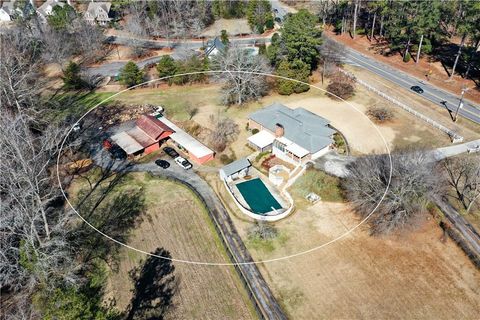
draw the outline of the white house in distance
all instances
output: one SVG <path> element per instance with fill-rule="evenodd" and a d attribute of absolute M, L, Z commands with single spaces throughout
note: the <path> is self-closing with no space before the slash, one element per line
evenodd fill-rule
<path fill-rule="evenodd" d="M 250 129 L 256 129 L 260 131 L 248 138 L 249 145 L 261 151 L 271 150 L 274 155 L 282 160 L 286 161 L 295 165 L 305 165 L 309 160 L 314 160 L 327 153 L 333 143 L 333 135 L 336 131 L 329 126 L 329 121 L 303 108 L 291 109 L 279 103 L 275 103 L 269 106 L 250 114 L 248 121 Z"/>
<path fill-rule="evenodd" d="M 210 56 L 214 56 L 218 54 L 220 52 L 224 51 L 226 47 L 223 43 L 219 37 L 216 37 L 212 40 L 207 41 L 207 43 L 204 52 L 205 56 L 209 57 Z"/>
<path fill-rule="evenodd" d="M 109 16 L 111 6 L 111 2 L 95 2 L 92 0 L 89 4 L 87 9 L 84 15 L 84 19 L 88 22 L 92 24 L 98 23 L 100 25 L 105 25 L 112 20 Z"/>
<path fill-rule="evenodd" d="M 3 2 L 1 7 L 0 10 L 0 21 L 5 22 L 11 21 L 13 16 L 15 12 L 14 7 L 14 1 L 9 1 L 7 2 Z"/>
<path fill-rule="evenodd" d="M 43 23 L 47 23 L 47 17 L 53 13 L 53 9 L 55 6 L 59 6 L 64 7 L 65 3 L 58 0 L 46 0 L 36 11 L 36 12 L 38 16 Z"/>

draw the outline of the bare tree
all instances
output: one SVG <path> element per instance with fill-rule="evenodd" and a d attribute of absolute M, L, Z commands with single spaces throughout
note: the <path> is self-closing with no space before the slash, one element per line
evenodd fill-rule
<path fill-rule="evenodd" d="M 348 198 L 353 205 L 357 213 L 363 218 L 370 216 L 368 222 L 371 227 L 372 234 L 385 234 L 409 226 L 424 212 L 429 201 L 429 194 L 438 190 L 438 181 L 434 173 L 434 164 L 427 152 L 420 150 L 406 150 L 392 154 L 392 167 L 388 155 L 373 155 L 360 157 L 348 167 L 349 174 L 343 184 Z M 389 183 L 390 172 L 392 172 L 391 183 Z M 389 189 L 384 196 L 387 185 Z M 370 213 L 375 209 L 374 214 Z"/>
<path fill-rule="evenodd" d="M 0 33 L 0 97 L 2 112 L 8 110 L 12 111 L 26 108 L 38 101 L 38 96 L 42 87 L 41 77 L 39 77 L 40 69 L 40 48 L 36 45 L 35 40 L 20 28 L 13 28 L 8 30 L 4 33 Z"/>
<path fill-rule="evenodd" d="M 273 224 L 263 221 L 256 221 L 253 226 L 249 228 L 248 233 L 249 238 L 255 239 L 266 240 L 271 240 L 276 238 L 278 234 L 278 231 Z"/>
<path fill-rule="evenodd" d="M 480 155 L 473 155 L 469 156 L 463 156 L 451 158 L 448 158 L 442 161 L 441 166 L 444 172 L 445 177 L 450 189 L 454 191 L 454 193 L 448 192 L 446 195 L 452 197 L 460 202 L 468 214 L 476 203 L 479 208 L 480 206 Z"/>
<path fill-rule="evenodd" d="M 54 286 L 57 281 L 76 282 L 67 235 L 71 216 L 63 211 L 61 196 L 57 187 L 53 185 L 51 167 L 54 163 L 54 157 L 64 130 L 54 126 L 47 127 L 41 133 L 32 131 L 27 118 L 21 113 L 12 116 L 9 112 L 3 112 L 0 117 L 0 125 L 2 129 L 0 135 L 0 169 L 2 173 L 0 180 L 0 192 L 2 204 L 0 214 L 0 231 L 1 237 L 0 258 L 0 287 L 10 288 L 8 290 L 30 292 L 40 283 L 44 286 Z"/>
<path fill-rule="evenodd" d="M 216 151 L 221 152 L 226 148 L 228 142 L 234 141 L 237 137 L 239 133 L 239 128 L 237 124 L 233 120 L 229 118 L 224 118 L 217 116 L 216 117 L 212 115 L 210 119 L 213 128 L 211 133 L 209 137 L 209 141 Z"/>
<path fill-rule="evenodd" d="M 169 39 L 173 37 L 177 38 L 197 35 L 207 25 L 213 22 L 213 16 L 211 12 L 211 3 L 207 1 L 193 0 L 195 1 L 173 0 L 168 1 L 136 1 L 132 3 L 129 9 L 130 13 L 130 18 L 128 19 L 126 28 L 131 32 L 138 35 L 143 36 L 147 35 L 152 36 L 161 36 Z"/>
<path fill-rule="evenodd" d="M 369 116 L 375 121 L 380 123 L 392 120 L 394 118 L 394 114 L 392 110 L 391 110 L 386 107 L 376 106 L 371 106 L 367 111 L 367 115 Z"/>
<path fill-rule="evenodd" d="M 215 56 L 213 63 L 214 69 L 225 71 L 221 73 L 216 74 L 217 79 L 224 82 L 222 90 L 223 94 L 223 102 L 228 105 L 233 104 L 241 105 L 246 102 L 257 99 L 263 96 L 267 93 L 268 89 L 267 79 L 265 75 L 271 72 L 270 68 L 267 61 L 264 57 L 259 55 L 253 57 L 246 49 L 236 46 L 232 46 Z"/>
<path fill-rule="evenodd" d="M 198 115 L 199 110 L 198 107 L 190 105 L 186 107 L 186 111 L 189 116 L 190 121 L 197 113 Z"/>
<path fill-rule="evenodd" d="M 49 62 L 59 64 L 57 65 L 63 66 L 75 52 L 76 48 L 75 37 L 68 32 L 63 30 L 56 30 L 52 28 L 47 28 L 42 34 L 42 38 L 41 38 L 45 48 L 42 52 L 42 58 L 45 62 Z"/>
<path fill-rule="evenodd" d="M 109 51 L 109 47 L 105 45 L 105 37 L 101 28 L 96 25 L 92 25 L 88 23 L 82 18 L 78 18 L 73 21 L 71 32 L 71 37 L 74 37 L 75 41 L 75 53 L 79 55 L 83 58 L 83 61 L 89 62 L 94 61 L 98 61 L 104 58 Z"/>
<path fill-rule="evenodd" d="M 338 66 L 341 65 L 345 56 L 346 49 L 343 45 L 329 38 L 324 37 L 322 44 L 320 48 L 320 58 L 322 62 L 322 85 L 324 81 L 324 77 L 328 77 L 336 72 Z"/>

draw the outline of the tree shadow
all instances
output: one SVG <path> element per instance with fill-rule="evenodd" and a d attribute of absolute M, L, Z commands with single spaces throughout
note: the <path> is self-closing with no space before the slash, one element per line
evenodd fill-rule
<path fill-rule="evenodd" d="M 127 320 L 140 319 L 147 319 L 151 320 L 158 319 L 163 319 L 166 314 L 173 306 L 172 298 L 177 291 L 179 282 L 174 274 L 175 268 L 170 260 L 163 259 L 152 256 L 149 256 L 142 266 L 136 267 L 129 272 L 130 277 L 134 283 L 133 296 L 131 300 L 128 313 L 126 317 Z M 153 253 L 164 257 L 171 258 L 171 254 L 163 248 L 157 248 Z"/>
<path fill-rule="evenodd" d="M 117 241 L 124 243 L 128 241 L 130 235 L 130 231 L 143 220 L 144 204 L 143 190 L 139 190 L 127 190 L 117 193 L 112 197 L 106 198 L 101 195 L 101 200 L 84 206 L 82 211 L 84 217 L 89 223 L 103 234 L 101 234 L 86 224 L 82 224 L 76 235 L 80 240 L 83 253 L 82 258 L 83 262 L 87 263 L 97 259 L 104 260 L 114 270 L 118 261 L 116 256 L 119 251 L 120 246 L 115 242 L 103 235 L 104 234 Z"/>
<path fill-rule="evenodd" d="M 455 73 L 460 75 L 465 78 L 466 77 L 474 81 L 477 86 L 480 84 L 480 66 L 479 68 L 480 52 L 475 52 L 475 48 L 471 46 L 464 46 L 456 68 Z M 434 46 L 434 50 L 432 52 L 432 61 L 439 61 L 448 76 L 450 76 L 455 60 L 459 48 L 458 44 L 448 42 Z"/>

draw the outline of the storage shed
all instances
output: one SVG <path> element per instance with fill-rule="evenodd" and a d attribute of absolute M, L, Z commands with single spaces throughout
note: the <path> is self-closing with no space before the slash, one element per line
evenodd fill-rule
<path fill-rule="evenodd" d="M 251 167 L 251 164 L 249 160 L 245 158 L 241 158 L 241 159 L 235 161 L 221 168 L 219 172 L 222 179 L 227 181 L 231 181 L 245 176 L 248 175 L 249 168 Z"/>

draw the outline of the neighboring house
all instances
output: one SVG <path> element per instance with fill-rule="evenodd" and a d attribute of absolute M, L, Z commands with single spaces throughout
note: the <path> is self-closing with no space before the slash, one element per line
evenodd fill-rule
<path fill-rule="evenodd" d="M 207 44 L 204 52 L 207 57 L 212 56 L 210 55 L 215 55 L 224 50 L 226 46 L 223 43 L 219 37 L 215 37 L 215 39 L 207 41 Z"/>
<path fill-rule="evenodd" d="M 66 4 L 57 0 L 46 0 L 36 11 L 36 12 L 38 16 L 43 23 L 47 23 L 47 17 L 53 13 L 53 8 L 56 6 L 60 6 L 62 7 Z"/>
<path fill-rule="evenodd" d="M 150 153 L 159 149 L 160 145 L 168 139 L 174 142 L 177 146 L 187 154 L 190 159 L 199 164 L 202 164 L 213 159 L 215 153 L 197 140 L 170 121 L 161 115 L 156 116 L 150 115 L 142 115 L 136 122 L 135 128 L 123 131 L 111 136 L 111 140 L 127 153 L 127 155 L 132 156 L 145 155 Z"/>
<path fill-rule="evenodd" d="M 249 160 L 245 158 L 241 158 L 227 165 L 220 169 L 219 173 L 222 180 L 226 180 L 228 182 L 238 179 L 238 178 L 242 178 L 248 175 L 249 169 L 251 166 L 251 164 Z"/>
<path fill-rule="evenodd" d="M 5 22 L 11 21 L 14 13 L 14 2 L 3 2 L 3 3 L 0 9 L 0 21 Z"/>
<path fill-rule="evenodd" d="M 126 152 L 128 156 L 135 155 L 147 154 L 159 149 L 161 143 L 172 134 L 174 133 L 174 130 L 170 128 L 160 121 L 155 117 L 151 115 L 143 115 L 138 119 L 137 119 L 135 127 L 129 130 L 118 133 L 112 136 L 110 139 Z"/>
<path fill-rule="evenodd" d="M 336 131 L 329 126 L 329 121 L 303 108 L 291 109 L 279 103 L 275 103 L 271 105 L 253 113 L 249 117 L 249 128 L 259 130 L 259 132 L 248 138 L 249 144 L 260 151 L 271 150 L 274 155 L 283 160 L 296 165 L 302 165 L 310 160 L 314 160 L 325 154 L 330 148 L 333 142 L 333 135 Z"/>
<path fill-rule="evenodd" d="M 92 24 L 98 23 L 100 25 L 105 25 L 112 20 L 109 16 L 111 6 L 111 2 L 94 2 L 90 2 L 86 11 L 84 15 L 84 19 L 88 22 Z"/>

